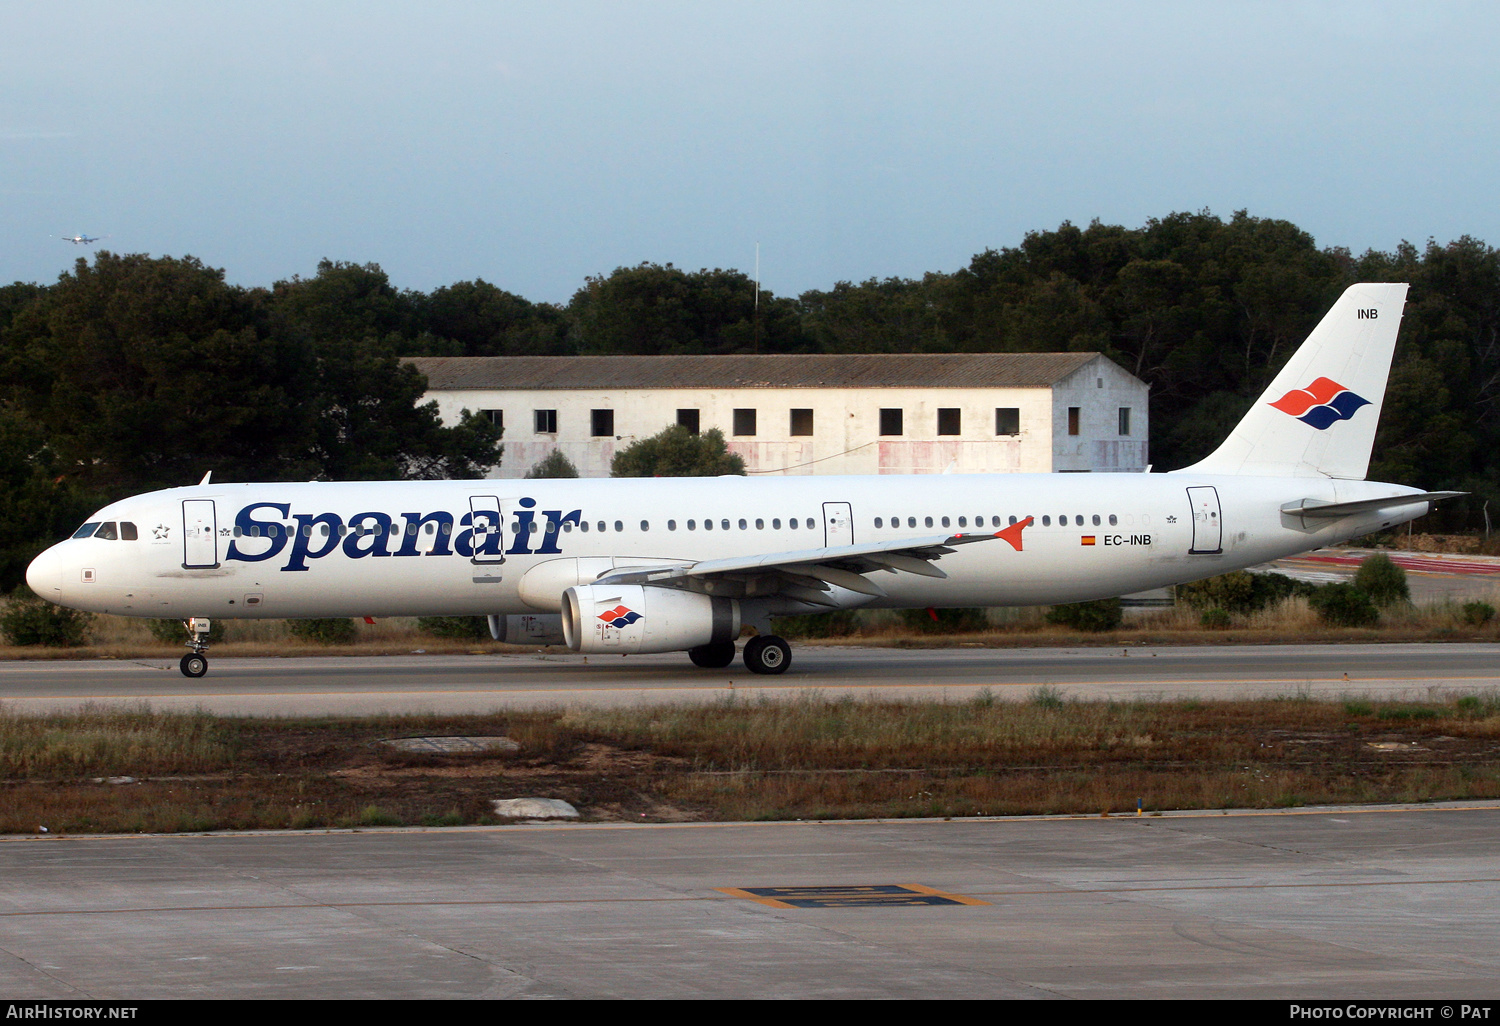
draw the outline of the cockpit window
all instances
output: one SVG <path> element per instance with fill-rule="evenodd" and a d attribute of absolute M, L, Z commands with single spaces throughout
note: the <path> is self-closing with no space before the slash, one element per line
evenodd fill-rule
<path fill-rule="evenodd" d="M 95 533 L 94 537 L 98 539 L 109 540 L 118 540 L 118 532 L 116 522 L 104 522 Z"/>
<path fill-rule="evenodd" d="M 131 522 L 120 522 L 120 536 L 122 540 L 138 540 L 138 533 L 136 525 Z"/>
<path fill-rule="evenodd" d="M 74 533 L 73 538 L 87 538 L 94 534 L 100 525 L 99 522 L 90 522 L 84 524 Z"/>

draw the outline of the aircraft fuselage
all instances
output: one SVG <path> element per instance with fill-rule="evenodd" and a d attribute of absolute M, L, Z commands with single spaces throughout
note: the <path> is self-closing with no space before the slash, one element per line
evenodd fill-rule
<path fill-rule="evenodd" d="M 868 575 L 883 597 L 832 589 L 837 606 L 881 608 L 1038 605 L 1109 597 L 1220 574 L 1388 528 L 1428 512 L 1424 503 L 1317 521 L 1282 512 L 1283 506 L 1306 498 L 1339 503 L 1419 493 L 1400 485 L 1321 478 L 1178 475 L 985 475 L 236 484 L 176 488 L 132 497 L 103 508 L 89 522 L 117 527 L 62 541 L 39 556 L 27 575 L 33 591 L 57 603 L 94 612 L 158 618 L 269 618 L 556 613 L 562 591 L 615 568 L 662 565 L 941 535 L 990 535 L 1032 517 L 1013 537 L 960 546 L 939 562 L 946 578 L 883 571 Z"/>

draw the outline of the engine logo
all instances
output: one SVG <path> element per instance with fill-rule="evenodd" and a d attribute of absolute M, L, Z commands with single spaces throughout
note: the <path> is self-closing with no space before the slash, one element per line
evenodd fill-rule
<path fill-rule="evenodd" d="M 642 619 L 642 615 L 621 604 L 610 610 L 598 615 L 599 619 L 609 626 L 622 629 Z"/>

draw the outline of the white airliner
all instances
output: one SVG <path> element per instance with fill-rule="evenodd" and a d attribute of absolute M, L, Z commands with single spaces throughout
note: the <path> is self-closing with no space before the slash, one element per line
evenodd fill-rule
<path fill-rule="evenodd" d="M 81 234 L 79 235 L 58 237 L 65 241 L 68 241 L 76 245 L 81 244 L 91 244 L 101 240 L 102 237 L 92 237 Z"/>
<path fill-rule="evenodd" d="M 1458 495 L 1364 481 L 1407 289 L 1405 284 L 1359 284 L 1346 291 L 1218 450 L 1196 465 L 1170 474 L 909 476 L 210 484 L 152 492 L 108 505 L 30 564 L 26 579 L 37 594 L 61 605 L 103 613 L 185 620 L 190 641 L 180 669 L 194 678 L 206 672 L 206 634 L 211 619 L 487 614 L 494 637 L 515 643 L 564 643 L 585 654 L 685 651 L 699 667 L 725 667 L 734 659 L 743 626 L 756 628 L 742 654 L 750 671 L 774 675 L 788 668 L 791 650 L 769 630 L 771 616 L 845 609 L 1033 605 L 1091 600 L 1199 579 L 1364 535 L 1425 515 L 1437 499 Z"/>

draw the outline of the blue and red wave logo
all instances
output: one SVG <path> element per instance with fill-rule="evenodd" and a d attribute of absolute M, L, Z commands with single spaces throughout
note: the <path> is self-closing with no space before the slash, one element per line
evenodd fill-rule
<path fill-rule="evenodd" d="M 621 604 L 614 608 L 598 615 L 598 619 L 610 626 L 618 629 L 622 629 L 642 619 L 642 615 Z"/>
<path fill-rule="evenodd" d="M 1350 419 L 1360 407 L 1371 404 L 1368 400 L 1326 377 L 1319 377 L 1304 389 L 1294 389 L 1270 405 L 1321 431 L 1326 429 L 1337 421 Z"/>

